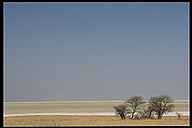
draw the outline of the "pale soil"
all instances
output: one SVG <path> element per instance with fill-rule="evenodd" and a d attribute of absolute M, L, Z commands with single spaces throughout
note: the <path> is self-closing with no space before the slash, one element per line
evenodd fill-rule
<path fill-rule="evenodd" d="M 105 101 L 59 101 L 55 102 L 51 101 L 41 102 L 4 102 L 4 113 L 6 114 L 10 114 L 29 113 L 66 113 L 92 112 L 114 112 L 113 106 L 115 106 L 123 103 L 125 101 L 112 101 L 109 100 Z M 189 111 L 189 106 L 188 102 L 184 102 L 178 101 L 174 103 L 175 107 L 173 110 L 173 111 L 178 112 L 182 112 Z"/>
<path fill-rule="evenodd" d="M 64 112 L 66 113 L 25 113 L 9 114 L 5 114 L 4 112 L 4 117 L 11 117 L 18 116 L 16 117 L 21 116 L 29 116 L 42 115 L 40 116 L 47 115 L 47 116 L 54 115 L 56 116 L 61 115 L 69 116 L 67 115 L 76 116 L 114 116 L 116 115 L 115 112 L 90 112 L 92 113 L 88 112 L 84 112 L 72 113 L 69 112 L 69 113 Z M 163 115 L 165 116 L 175 116 L 177 115 L 176 112 L 169 112 L 165 114 Z M 189 116 L 189 112 L 178 112 L 184 116 Z"/>
<path fill-rule="evenodd" d="M 179 120 L 176 119 L 176 117 L 163 117 L 163 119 L 157 120 L 148 119 L 144 120 L 129 120 L 131 119 L 121 120 L 119 117 L 115 116 L 61 116 L 56 116 L 52 115 L 50 116 L 45 115 L 41 116 L 31 116 L 11 117 L 4 117 L 4 126 L 66 126 L 73 125 L 71 126 L 78 125 L 80 126 L 85 125 L 113 125 L 138 125 L 189 125 L 189 117 L 185 116 L 184 116 Z"/>

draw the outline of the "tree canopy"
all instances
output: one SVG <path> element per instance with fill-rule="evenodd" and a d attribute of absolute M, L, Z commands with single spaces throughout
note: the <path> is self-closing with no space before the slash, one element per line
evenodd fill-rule
<path fill-rule="evenodd" d="M 170 103 L 173 103 L 173 101 L 169 96 L 165 95 L 162 95 L 158 96 L 152 97 L 147 101 L 149 102 L 144 101 L 144 98 L 141 96 L 133 96 L 128 98 L 125 102 L 125 103 L 114 107 L 115 111 L 119 116 L 120 114 L 121 119 L 125 119 L 126 115 L 127 117 L 127 114 L 130 119 L 134 119 L 139 117 L 140 118 L 154 118 L 155 114 L 159 120 L 160 119 L 161 119 L 164 113 L 165 114 L 173 110 L 174 106 L 174 105 Z"/>
<path fill-rule="evenodd" d="M 169 103 L 172 103 L 173 101 L 169 96 L 165 95 L 160 95 L 162 96 L 151 97 L 149 101 L 149 105 L 153 112 L 154 111 L 157 113 L 158 117 L 158 119 L 161 119 L 163 114 L 168 112 L 172 111 L 172 110 L 174 107 L 174 105 Z"/>

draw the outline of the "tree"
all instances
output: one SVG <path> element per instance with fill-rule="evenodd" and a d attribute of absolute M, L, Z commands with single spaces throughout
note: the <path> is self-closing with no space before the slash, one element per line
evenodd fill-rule
<path fill-rule="evenodd" d="M 116 114 L 120 115 L 120 116 L 122 120 L 125 119 L 126 113 L 126 108 L 127 108 L 126 104 L 122 104 L 120 105 L 112 107 L 115 109 Z"/>
<path fill-rule="evenodd" d="M 152 115 L 154 111 L 153 107 L 152 106 L 148 106 L 147 111 L 146 109 L 147 118 L 152 118 L 153 115 Z"/>
<path fill-rule="evenodd" d="M 143 109 L 143 111 L 140 111 L 141 117 L 141 118 L 145 119 L 148 118 L 152 118 L 153 114 L 152 112 L 154 112 L 150 109 L 152 108 L 148 105 L 146 103 Z"/>
<path fill-rule="evenodd" d="M 145 103 L 147 102 L 143 101 L 145 99 L 141 96 L 134 96 L 129 98 L 128 98 L 125 103 L 127 104 L 128 109 L 127 109 L 130 114 L 131 112 L 131 117 L 129 118 L 133 119 L 136 112 L 137 113 L 140 111 L 142 111 L 144 103 Z"/>
<path fill-rule="evenodd" d="M 158 119 L 161 119 L 163 115 L 164 114 L 171 111 L 173 110 L 171 109 L 175 106 L 173 104 L 169 104 L 173 102 L 173 101 L 169 96 L 165 95 L 160 95 L 162 96 L 152 97 L 150 98 L 149 103 L 149 107 L 150 113 L 154 111 L 155 112 L 156 112 Z"/>

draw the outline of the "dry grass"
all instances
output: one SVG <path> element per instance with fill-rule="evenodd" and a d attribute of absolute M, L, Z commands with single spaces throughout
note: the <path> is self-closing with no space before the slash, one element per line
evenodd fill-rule
<path fill-rule="evenodd" d="M 119 117 L 115 116 L 23 116 L 21 117 L 5 117 L 4 120 L 4 126 L 47 126 L 66 126 L 73 125 L 71 126 L 77 125 L 81 125 L 79 126 L 86 125 L 189 125 L 189 117 L 185 116 L 183 117 L 179 120 L 176 119 L 176 117 L 163 117 L 163 119 L 159 120 L 145 119 L 147 120 L 129 120 L 131 119 L 121 120 Z"/>

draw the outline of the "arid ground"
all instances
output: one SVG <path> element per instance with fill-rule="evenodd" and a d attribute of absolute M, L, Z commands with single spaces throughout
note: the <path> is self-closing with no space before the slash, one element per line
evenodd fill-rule
<path fill-rule="evenodd" d="M 4 126 L 67 126 L 71 125 L 69 126 L 81 125 L 79 126 L 86 125 L 189 125 L 189 119 L 187 116 L 183 116 L 179 121 L 175 116 L 169 117 L 163 117 L 163 119 L 157 120 L 153 119 L 137 120 L 129 120 L 131 119 L 122 120 L 117 116 L 56 116 L 52 115 L 54 116 L 31 116 L 11 117 L 4 117 Z"/>
<path fill-rule="evenodd" d="M 93 101 L 51 101 L 33 102 L 4 102 L 4 113 L 6 114 L 10 114 L 29 113 L 56 113 L 75 112 L 114 112 L 113 106 L 115 106 L 123 103 L 125 101 L 121 100 L 114 101 L 112 100 L 105 100 L 101 101 L 97 100 Z M 174 103 L 175 107 L 173 111 L 189 111 L 188 106 L 189 105 L 187 101 L 175 101 Z"/>
<path fill-rule="evenodd" d="M 188 125 L 189 118 L 187 116 L 183 116 L 181 120 L 177 120 L 175 116 L 167 116 L 160 120 L 129 120 L 131 119 L 121 120 L 118 116 L 108 115 L 104 115 L 106 116 L 100 115 L 56 115 L 25 115 L 23 116 L 10 116 L 6 117 L 4 116 L 4 126 L 52 126 L 81 125 L 79 126 L 86 125 L 122 125 L 177 125 Z M 4 115 L 15 114 L 40 113 L 96 113 L 104 113 L 102 112 L 112 113 L 114 112 L 113 107 L 114 106 L 123 103 L 123 101 L 58 101 L 52 102 L 48 101 L 46 102 L 5 102 L 4 105 Z M 189 111 L 188 106 L 188 102 L 184 101 L 177 101 L 173 104 L 175 104 L 174 112 L 187 112 Z"/>

